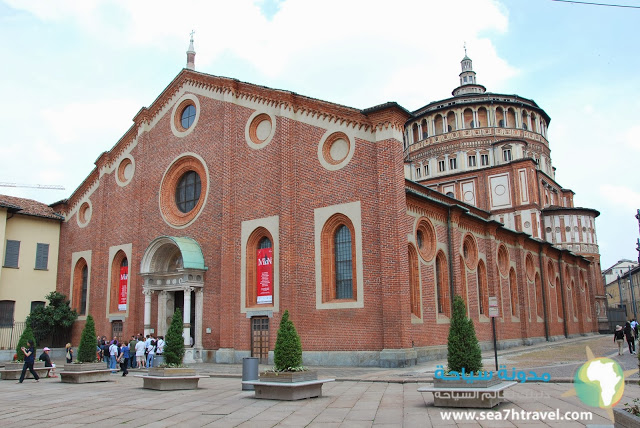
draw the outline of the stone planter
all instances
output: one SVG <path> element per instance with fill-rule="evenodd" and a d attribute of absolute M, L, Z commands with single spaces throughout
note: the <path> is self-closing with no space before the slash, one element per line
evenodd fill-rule
<path fill-rule="evenodd" d="M 64 366 L 64 370 L 60 374 L 61 382 L 66 383 L 76 383 L 74 384 L 111 381 L 110 375 L 112 370 L 108 369 L 105 369 L 105 363 L 67 363 Z"/>
<path fill-rule="evenodd" d="M 640 417 L 634 415 L 622 409 L 615 408 L 613 409 L 614 415 L 614 428 L 640 428 Z"/>
<path fill-rule="evenodd" d="M 25 362 L 9 362 L 5 363 L 5 370 L 22 370 L 24 363 Z M 44 368 L 44 361 L 36 361 L 34 364 L 34 369 L 40 368 Z"/>
<path fill-rule="evenodd" d="M 194 368 L 173 368 L 169 367 L 165 368 L 153 367 L 148 370 L 147 375 L 141 375 L 135 376 L 143 378 L 143 388 L 148 389 L 165 391 L 172 390 L 178 390 L 197 389 L 199 380 L 209 376 L 197 376 Z"/>
<path fill-rule="evenodd" d="M 273 372 L 269 371 L 263 372 L 259 374 L 259 380 L 265 382 L 284 382 L 288 383 L 308 381 L 317 380 L 317 371 L 313 370 L 304 370 L 306 371 L 288 372 Z"/>
<path fill-rule="evenodd" d="M 10 362 L 6 363 L 4 369 L 0 370 L 0 379 L 5 380 L 19 380 L 24 364 L 23 362 Z M 49 376 L 49 372 L 53 367 L 44 367 L 44 361 L 39 361 L 34 364 L 34 370 L 40 378 Z M 33 377 L 27 369 L 25 379 L 33 379 Z"/>

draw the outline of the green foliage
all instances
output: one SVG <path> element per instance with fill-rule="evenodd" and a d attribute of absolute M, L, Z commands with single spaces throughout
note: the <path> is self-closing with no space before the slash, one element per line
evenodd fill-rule
<path fill-rule="evenodd" d="M 464 368 L 467 373 L 472 372 L 479 372 L 482 368 L 482 359 L 480 347 L 475 333 L 475 329 L 472 320 L 466 317 L 466 309 L 464 301 L 461 296 L 455 295 L 453 303 L 453 309 L 448 339 L 448 355 L 447 359 L 449 372 L 453 370 L 459 372 Z"/>
<path fill-rule="evenodd" d="M 274 362 L 276 371 L 292 371 L 301 366 L 302 366 L 302 348 L 300 338 L 293 323 L 289 318 L 288 310 L 285 310 L 279 326 L 274 352 Z"/>
<path fill-rule="evenodd" d="M 31 327 L 27 324 L 23 332 L 18 341 L 16 349 L 17 361 L 21 362 L 24 361 L 25 356 L 21 349 L 23 347 L 27 348 L 27 341 L 30 340 L 34 343 L 34 350 L 36 345 L 36 341 Z"/>
<path fill-rule="evenodd" d="M 169 366 L 176 367 L 182 365 L 183 359 L 185 353 L 183 333 L 183 324 L 182 313 L 180 309 L 176 309 L 173 316 L 170 326 L 165 337 L 165 344 L 163 352 L 165 363 Z"/>
<path fill-rule="evenodd" d="M 88 315 L 85 326 L 82 332 L 81 338 L 77 353 L 77 362 L 86 363 L 95 362 L 97 359 L 97 341 L 94 321 L 91 315 Z"/>
<path fill-rule="evenodd" d="M 27 318 L 27 323 L 32 329 L 35 336 L 41 341 L 60 329 L 69 329 L 77 319 L 78 315 L 75 310 L 71 309 L 70 302 L 65 295 L 55 291 L 52 291 L 44 297 L 50 302 L 45 306 L 35 308 Z"/>

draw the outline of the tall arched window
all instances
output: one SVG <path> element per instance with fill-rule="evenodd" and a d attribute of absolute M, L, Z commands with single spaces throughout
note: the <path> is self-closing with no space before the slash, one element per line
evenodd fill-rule
<path fill-rule="evenodd" d="M 73 306 L 79 315 L 84 315 L 87 313 L 88 285 L 88 266 L 86 261 L 84 258 L 80 258 L 76 263 L 74 270 L 73 285 Z"/>
<path fill-rule="evenodd" d="M 537 315 L 542 318 L 544 318 L 544 314 L 542 288 L 540 276 L 537 272 L 535 278 L 535 288 L 537 308 Z"/>
<path fill-rule="evenodd" d="M 420 292 L 419 269 L 417 250 L 410 244 L 408 248 L 409 276 L 409 283 L 411 303 L 411 313 L 417 317 L 421 318 Z"/>
<path fill-rule="evenodd" d="M 355 257 L 355 232 L 351 220 L 343 214 L 338 213 L 328 219 L 323 228 L 321 236 L 322 244 L 322 277 L 323 289 L 322 296 L 323 302 L 328 302 L 334 300 L 357 300 L 356 268 Z"/>
<path fill-rule="evenodd" d="M 484 262 L 481 259 L 478 263 L 477 273 L 478 281 L 478 290 L 479 312 L 480 314 L 487 315 L 488 313 L 488 285 L 486 269 Z"/>
<path fill-rule="evenodd" d="M 128 261 L 125 253 L 121 250 L 116 253 L 113 259 L 111 267 L 110 290 L 110 301 L 109 308 L 110 312 L 125 311 L 128 300 L 127 291 L 128 293 L 128 279 L 129 275 L 128 266 Z"/>
<path fill-rule="evenodd" d="M 562 313 L 560 312 L 564 309 L 562 308 L 561 307 L 561 299 L 559 299 L 558 294 L 561 293 L 560 286 L 560 282 L 559 278 L 556 277 L 555 290 L 555 299 L 557 311 L 557 316 L 560 318 L 564 318 Z"/>
<path fill-rule="evenodd" d="M 263 227 L 259 227 L 252 232 L 248 239 L 246 247 L 246 294 L 245 299 L 247 307 L 258 307 L 272 306 L 275 298 L 274 294 L 274 271 L 276 254 L 271 251 L 271 258 L 268 257 L 269 252 L 264 250 L 273 248 L 273 239 L 268 230 Z M 265 272 L 270 281 L 271 295 L 264 289 L 259 293 L 260 282 L 264 279 L 258 277 L 258 272 L 259 266 L 263 273 Z M 266 261 L 264 256 L 266 252 L 267 256 Z M 257 257 L 260 253 L 261 258 Z M 265 287 L 269 287 L 268 283 Z"/>
<path fill-rule="evenodd" d="M 353 273 L 352 264 L 353 260 L 352 247 L 352 237 L 350 231 L 345 225 L 340 225 L 336 231 L 334 237 L 335 245 L 334 255 L 335 253 L 335 268 L 336 299 L 353 299 Z"/>
<path fill-rule="evenodd" d="M 512 316 L 518 316 L 518 296 L 517 283 L 515 271 L 512 267 L 509 273 L 510 294 L 511 296 L 511 310 Z"/>
<path fill-rule="evenodd" d="M 436 285 L 437 303 L 437 309 L 438 313 L 449 317 L 449 303 L 448 282 L 447 265 L 444 253 L 440 252 L 436 255 L 435 272 Z"/>

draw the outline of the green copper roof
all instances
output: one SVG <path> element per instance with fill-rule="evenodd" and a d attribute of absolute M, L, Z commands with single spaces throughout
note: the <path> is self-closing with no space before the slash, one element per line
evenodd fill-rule
<path fill-rule="evenodd" d="M 166 237 L 173 241 L 180 249 L 182 256 L 184 269 L 193 269 L 206 270 L 209 269 L 205 266 L 204 259 L 201 248 L 198 243 L 194 239 L 187 237 Z"/>

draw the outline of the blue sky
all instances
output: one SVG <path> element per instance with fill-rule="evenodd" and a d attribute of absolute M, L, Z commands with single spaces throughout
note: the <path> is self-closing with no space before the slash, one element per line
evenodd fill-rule
<path fill-rule="evenodd" d="M 603 268 L 623 258 L 636 260 L 635 242 L 639 235 L 635 212 L 640 206 L 640 186 L 637 172 L 640 155 L 640 80 L 633 74 L 640 66 L 638 51 L 640 10 L 582 5 L 542 0 L 468 0 L 428 1 L 284 0 L 184 1 L 179 3 L 164 1 L 0 0 L 0 90 L 4 97 L 0 107 L 0 182 L 59 184 L 66 187 L 65 192 L 1 187 L 0 192 L 50 203 L 70 196 L 92 169 L 99 155 L 113 146 L 132 124 L 132 118 L 141 107 L 149 105 L 185 65 L 189 33 L 195 29 L 196 70 L 211 74 L 225 76 L 359 108 L 394 100 L 410 110 L 449 96 L 456 85 L 465 42 L 479 80 L 489 91 L 518 95 L 535 100 L 551 117 L 549 140 L 558 183 L 575 192 L 575 205 L 594 208 L 602 212 L 596 223 Z M 615 3 L 640 6 L 640 1 L 619 0 Z"/>

